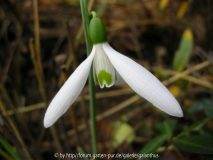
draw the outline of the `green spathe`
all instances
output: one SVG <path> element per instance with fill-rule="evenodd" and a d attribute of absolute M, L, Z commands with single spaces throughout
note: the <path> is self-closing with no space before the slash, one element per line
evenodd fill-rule
<path fill-rule="evenodd" d="M 105 82 L 109 87 L 112 83 L 112 75 L 104 70 L 101 70 L 99 73 L 97 79 L 98 77 L 99 82 L 103 88 L 104 85 L 104 80 Z"/>
<path fill-rule="evenodd" d="M 92 18 L 89 25 L 89 32 L 90 38 L 93 44 L 97 44 L 106 42 L 107 41 L 106 30 L 104 25 L 101 19 L 96 17 L 94 18 Z"/>

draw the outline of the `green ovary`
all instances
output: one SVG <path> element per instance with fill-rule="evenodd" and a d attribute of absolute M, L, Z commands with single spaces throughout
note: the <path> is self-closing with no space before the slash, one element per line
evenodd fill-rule
<path fill-rule="evenodd" d="M 104 70 L 101 70 L 98 75 L 98 78 L 99 82 L 101 85 L 102 87 L 104 84 L 104 80 L 105 82 L 108 86 L 112 84 L 112 75 Z"/>

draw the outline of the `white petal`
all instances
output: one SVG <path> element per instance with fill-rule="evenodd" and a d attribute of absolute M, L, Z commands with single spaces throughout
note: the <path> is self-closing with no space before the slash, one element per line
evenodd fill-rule
<path fill-rule="evenodd" d="M 83 88 L 87 80 L 88 76 L 91 66 L 95 53 L 95 49 L 93 46 L 93 49 L 91 53 L 87 59 L 79 65 L 77 69 L 74 72 L 68 79 L 61 88 L 52 101 L 49 106 L 45 114 L 44 121 L 44 127 L 47 128 L 54 124 L 58 118 L 60 118 L 68 109 L 76 99 L 79 95 Z"/>
<path fill-rule="evenodd" d="M 96 53 L 94 57 L 93 66 L 93 76 L 96 83 L 98 81 L 101 88 L 104 88 L 104 86 L 109 87 L 110 87 L 114 84 L 115 78 L 115 70 L 108 57 L 104 51 L 103 48 L 102 44 L 98 44 L 94 45 L 96 48 Z"/>
<path fill-rule="evenodd" d="M 98 82 L 97 76 L 95 71 L 94 62 L 93 63 L 93 78 L 96 85 Z M 94 60 L 93 59 L 93 61 L 94 61 Z"/>
<path fill-rule="evenodd" d="M 103 43 L 103 47 L 111 62 L 115 68 L 130 87 L 138 94 L 143 97 L 150 102 L 155 106 L 160 109 L 169 114 L 173 116 L 182 117 L 183 117 L 183 113 L 181 108 L 179 104 L 172 94 L 168 91 L 168 90 L 156 77 L 143 67 L 127 57 L 119 53 L 112 48 L 108 43 Z"/>
<path fill-rule="evenodd" d="M 123 85 L 125 82 L 118 72 L 116 71 L 115 85 Z"/>

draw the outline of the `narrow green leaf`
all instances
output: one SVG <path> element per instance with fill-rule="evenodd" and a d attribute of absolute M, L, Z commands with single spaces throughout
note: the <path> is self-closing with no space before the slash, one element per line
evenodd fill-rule
<path fill-rule="evenodd" d="M 21 160 L 22 159 L 16 149 L 9 144 L 4 138 L 0 136 L 0 142 L 11 155 L 13 157 L 17 160 Z"/>
<path fill-rule="evenodd" d="M 197 136 L 189 136 L 191 137 L 186 137 L 179 139 L 175 140 L 173 143 L 178 149 L 183 150 L 188 152 L 204 154 L 213 154 L 213 137 Z"/>
<path fill-rule="evenodd" d="M 179 45 L 179 47 L 174 57 L 173 62 L 173 66 L 174 70 L 179 72 L 183 70 L 186 65 L 187 65 L 190 58 L 191 53 L 193 48 L 193 35 L 191 30 L 190 29 L 186 29 L 183 34 L 181 41 Z"/>
<path fill-rule="evenodd" d="M 170 137 L 171 139 L 174 130 L 176 126 L 176 121 L 174 120 L 168 120 L 166 121 L 165 121 L 161 123 L 156 124 L 156 128 L 162 132 L 163 134 L 167 134 L 169 139 Z"/>
<path fill-rule="evenodd" d="M 161 147 L 168 137 L 168 136 L 167 134 L 163 134 L 161 135 L 156 137 L 147 143 L 140 152 L 140 154 L 146 154 L 155 153 L 158 148 Z M 137 160 L 139 160 L 138 158 Z"/>
<path fill-rule="evenodd" d="M 6 159 L 7 160 L 14 160 L 14 158 L 7 154 L 7 153 L 0 149 L 0 155 Z"/>
<path fill-rule="evenodd" d="M 205 124 L 213 118 L 213 117 L 209 117 L 209 118 L 204 119 L 193 124 L 186 129 L 177 136 L 177 138 L 184 135 L 189 132 L 192 131 L 197 131 L 201 129 Z"/>

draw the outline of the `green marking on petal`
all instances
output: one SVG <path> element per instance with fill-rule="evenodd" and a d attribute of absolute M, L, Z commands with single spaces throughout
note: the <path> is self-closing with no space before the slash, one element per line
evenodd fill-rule
<path fill-rule="evenodd" d="M 99 82 L 101 85 L 102 87 L 104 84 L 104 80 L 107 85 L 111 85 L 112 83 L 112 75 L 104 70 L 101 70 L 98 75 L 98 78 Z"/>

